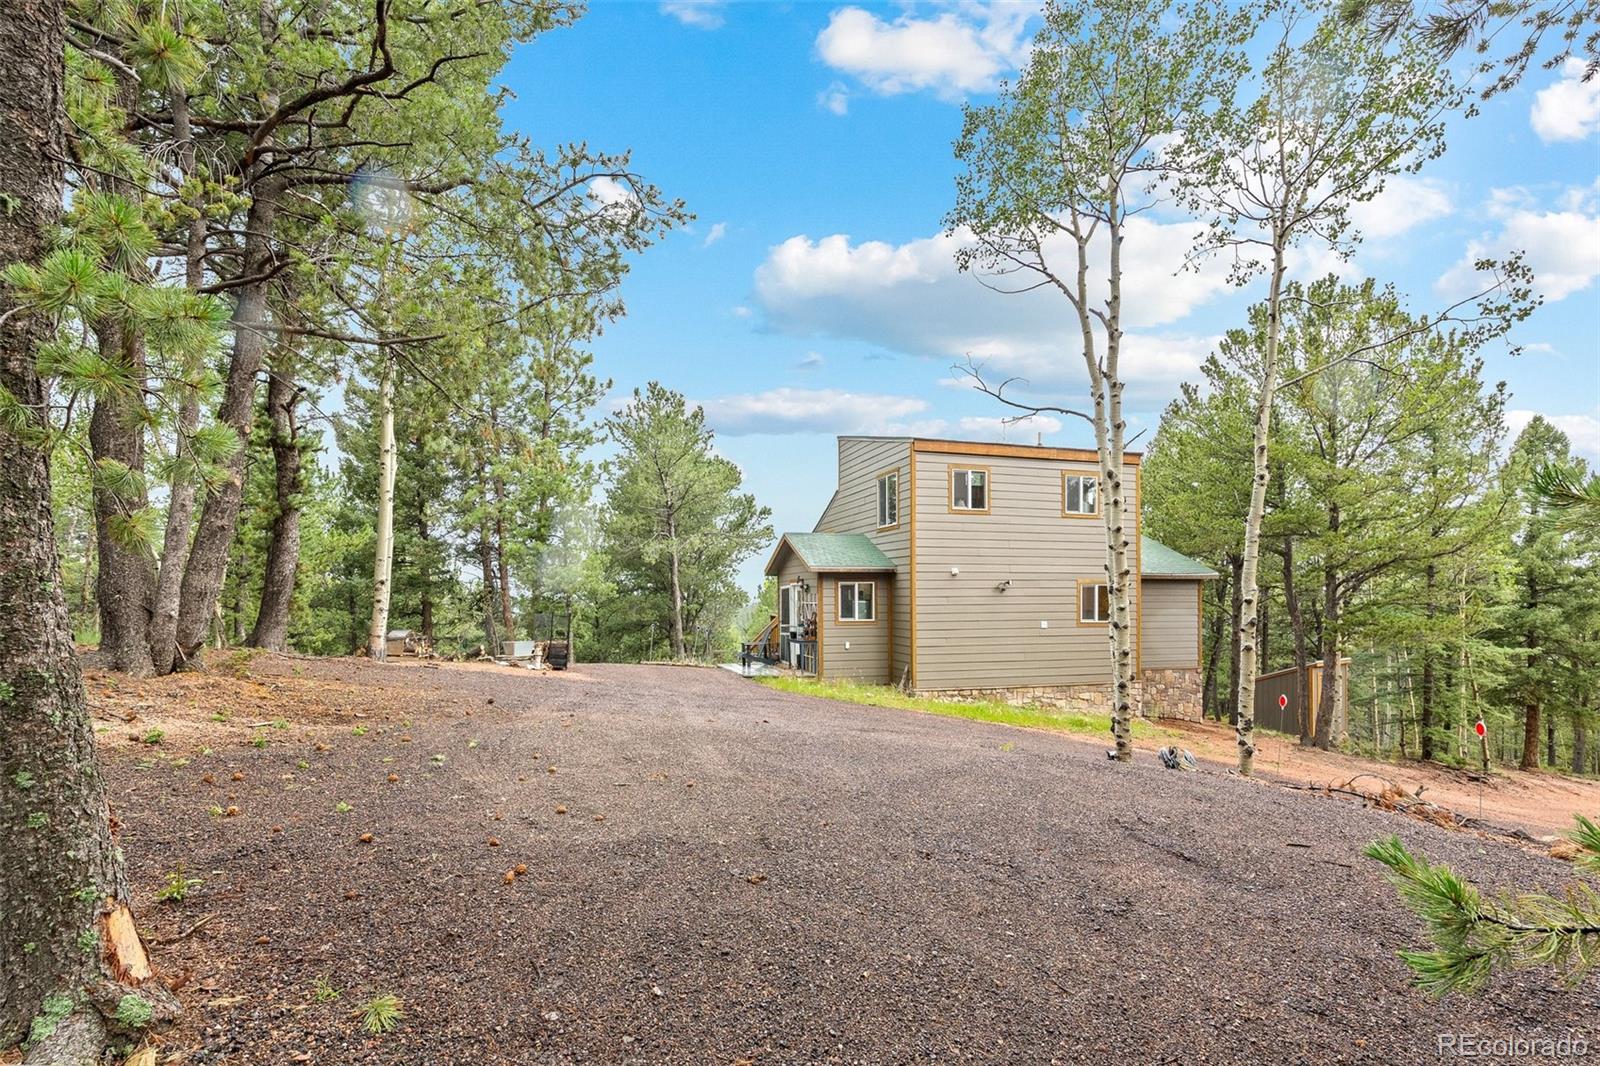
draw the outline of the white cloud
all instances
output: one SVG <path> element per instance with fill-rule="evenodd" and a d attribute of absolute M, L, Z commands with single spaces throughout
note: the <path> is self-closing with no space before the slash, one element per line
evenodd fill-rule
<path fill-rule="evenodd" d="M 1351 205 L 1350 220 L 1366 239 L 1379 241 L 1394 238 L 1421 224 L 1451 214 L 1453 207 L 1449 194 L 1442 183 L 1434 179 L 1397 175 L 1388 179 L 1382 192 L 1371 200 Z"/>
<path fill-rule="evenodd" d="M 1600 417 L 1587 414 L 1556 415 L 1524 409 L 1513 409 L 1506 412 L 1508 440 L 1514 440 L 1536 415 L 1542 415 L 1546 421 L 1568 436 L 1574 451 L 1593 459 L 1600 459 Z"/>
<path fill-rule="evenodd" d="M 1084 375 L 1074 314 L 1063 297 L 1051 290 L 1018 295 L 997 293 L 955 269 L 954 256 L 967 237 L 942 234 L 896 245 L 874 241 L 852 243 L 847 236 L 794 237 L 773 248 L 755 274 L 756 297 L 771 328 L 794 334 L 848 337 L 912 355 L 961 363 L 971 356 L 1003 376 L 1024 375 L 1037 388 L 1081 387 Z M 1179 379 L 1192 378 L 1213 339 L 1163 335 L 1153 332 L 1181 320 L 1196 308 L 1233 290 L 1227 279 L 1227 263 L 1217 258 L 1196 271 L 1183 269 L 1183 260 L 1196 229 L 1193 223 L 1162 223 L 1143 217 L 1128 221 L 1123 255 L 1125 324 L 1124 373 L 1132 388 L 1168 395 Z M 1105 249 L 1097 248 L 1090 274 L 1104 276 Z"/>
<path fill-rule="evenodd" d="M 1600 181 L 1593 186 L 1568 189 L 1561 199 L 1561 208 L 1553 211 L 1541 211 L 1523 189 L 1495 189 L 1488 204 L 1489 215 L 1502 223 L 1499 232 L 1469 241 L 1465 254 L 1436 281 L 1435 290 L 1448 297 L 1463 297 L 1485 286 L 1486 279 L 1474 268 L 1475 261 L 1485 258 L 1502 259 L 1520 250 L 1534 273 L 1534 290 L 1552 303 L 1589 288 L 1600 272 Z"/>
<path fill-rule="evenodd" d="M 811 351 L 805 354 L 796 364 L 798 369 L 809 371 L 820 369 L 825 363 L 825 359 L 819 352 Z"/>
<path fill-rule="evenodd" d="M 943 422 L 906 422 L 929 409 L 926 400 L 907 396 L 851 392 L 832 388 L 814 389 L 783 387 L 752 394 L 736 394 L 708 400 L 701 403 L 714 430 L 725 435 L 812 433 L 868 433 L 881 434 L 925 432 Z"/>
<path fill-rule="evenodd" d="M 1582 141 L 1600 129 L 1600 78 L 1584 81 L 1586 66 L 1582 59 L 1570 58 L 1563 65 L 1560 80 L 1537 92 L 1530 110 L 1530 122 L 1536 134 L 1546 143 L 1561 141 Z"/>
<path fill-rule="evenodd" d="M 708 247 L 719 241 L 726 235 L 728 225 L 724 222 L 717 222 L 711 226 L 709 231 L 704 239 L 702 243 L 702 247 Z"/>
<path fill-rule="evenodd" d="M 710 30 L 720 28 L 725 22 L 723 11 L 726 5 L 724 0 L 666 0 L 659 5 L 661 12 L 674 18 L 685 25 L 700 29 Z"/>
<path fill-rule="evenodd" d="M 856 6 L 836 9 L 816 40 L 817 53 L 827 65 L 855 78 L 874 91 L 886 95 L 929 90 L 948 100 L 960 99 L 968 93 L 991 91 L 1004 74 L 1016 68 L 1027 54 L 1025 25 L 1036 9 L 1029 3 L 967 3 L 929 17 L 918 17 L 909 11 L 890 21 Z"/>
<path fill-rule="evenodd" d="M 848 88 L 841 82 L 835 81 L 819 94 L 817 100 L 819 106 L 837 116 L 843 116 L 848 113 L 850 96 Z"/>
<path fill-rule="evenodd" d="M 1041 435 L 1047 437 L 1060 431 L 1063 425 L 1059 418 L 1047 415 L 1025 415 L 1015 419 L 999 416 L 970 416 L 961 418 L 958 423 L 961 438 L 1016 443 L 1034 443 Z"/>
<path fill-rule="evenodd" d="M 741 319 L 750 319 L 754 313 L 750 307 L 743 305 L 739 305 L 731 308 L 731 314 L 735 317 Z"/>
<path fill-rule="evenodd" d="M 642 206 L 638 196 L 628 184 L 608 176 L 601 176 L 588 181 L 587 197 L 596 204 L 600 212 L 616 218 L 626 218 L 640 211 Z"/>

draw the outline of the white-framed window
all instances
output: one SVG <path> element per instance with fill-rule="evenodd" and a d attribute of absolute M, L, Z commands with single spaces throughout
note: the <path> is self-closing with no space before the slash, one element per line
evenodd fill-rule
<path fill-rule="evenodd" d="M 950 479 L 950 510 L 958 512 L 988 512 L 990 503 L 989 488 L 989 470 L 984 467 L 951 468 Z"/>
<path fill-rule="evenodd" d="M 838 621 L 869 622 L 875 620 L 875 581 L 841 581 L 838 586 Z"/>
<path fill-rule="evenodd" d="M 1109 586 L 1104 582 L 1080 581 L 1078 586 L 1079 624 L 1106 624 L 1110 619 Z"/>
<path fill-rule="evenodd" d="M 1095 475 L 1063 474 L 1063 514 L 1069 516 L 1092 516 L 1098 514 L 1098 480 Z"/>
<path fill-rule="evenodd" d="M 898 469 L 880 475 L 877 482 L 878 528 L 882 529 L 898 525 Z"/>

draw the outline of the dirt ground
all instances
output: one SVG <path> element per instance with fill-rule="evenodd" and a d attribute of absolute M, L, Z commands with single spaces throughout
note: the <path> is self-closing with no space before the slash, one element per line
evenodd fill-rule
<path fill-rule="evenodd" d="M 187 1008 L 180 1026 L 158 1038 L 162 1063 L 607 1063 L 1417 1063 L 1435 1060 L 1438 1033 L 1600 1039 L 1597 982 L 1569 988 L 1536 971 L 1507 975 L 1477 999 L 1433 1002 L 1413 990 L 1396 950 L 1416 943 L 1419 925 L 1359 849 L 1389 832 L 1490 887 L 1566 885 L 1573 869 L 1536 849 L 1221 772 L 1174 774 L 1143 752 L 1132 767 L 1108 765 L 1096 745 L 1054 734 L 778 693 L 717 670 L 586 665 L 557 676 L 507 669 L 244 656 L 216 660 L 212 674 L 139 682 L 91 672 L 89 686 L 140 920 L 157 965 Z M 385 992 L 400 997 L 404 1018 L 384 1036 L 362 1032 L 357 1008 Z M 179 902 L 154 898 L 178 865 L 199 883 Z"/>
<path fill-rule="evenodd" d="M 1519 771 L 1513 767 L 1496 767 L 1488 774 L 1413 762 L 1381 762 L 1301 747 L 1297 740 L 1277 734 L 1257 731 L 1256 773 L 1265 777 L 1304 784 L 1337 785 L 1354 779 L 1357 790 L 1381 791 L 1381 781 L 1392 782 L 1402 790 L 1466 816 L 1543 837 L 1570 831 L 1576 812 L 1593 817 L 1600 809 L 1600 782 L 1555 773 Z M 1235 733 L 1224 724 L 1163 721 L 1162 726 L 1181 735 L 1177 742 L 1213 768 L 1224 770 L 1237 764 Z M 1145 744 L 1153 750 L 1169 740 Z"/>

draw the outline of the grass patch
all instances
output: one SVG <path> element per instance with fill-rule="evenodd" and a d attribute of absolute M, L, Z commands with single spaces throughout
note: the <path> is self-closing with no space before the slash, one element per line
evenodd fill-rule
<path fill-rule="evenodd" d="M 1110 715 L 1059 712 L 1030 707 L 1018 707 L 998 701 L 964 702 L 909 695 L 893 687 L 846 681 L 822 681 L 793 677 L 759 678 L 759 683 L 783 691 L 870 706 L 913 711 L 1092 737 L 1110 742 Z M 1168 732 L 1136 716 L 1132 722 L 1132 734 L 1135 739 L 1166 736 Z"/>
<path fill-rule="evenodd" d="M 373 1034 L 383 1034 L 393 1029 L 404 1016 L 400 998 L 391 993 L 378 996 L 368 1001 L 359 1008 L 357 1013 L 361 1016 L 363 1029 Z"/>

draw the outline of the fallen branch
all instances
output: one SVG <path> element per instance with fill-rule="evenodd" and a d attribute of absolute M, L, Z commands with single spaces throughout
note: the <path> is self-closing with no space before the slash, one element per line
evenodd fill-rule
<path fill-rule="evenodd" d="M 155 946 L 166 946 L 180 942 L 188 938 L 202 928 L 216 917 L 215 912 L 202 917 L 175 936 L 150 942 Z"/>

